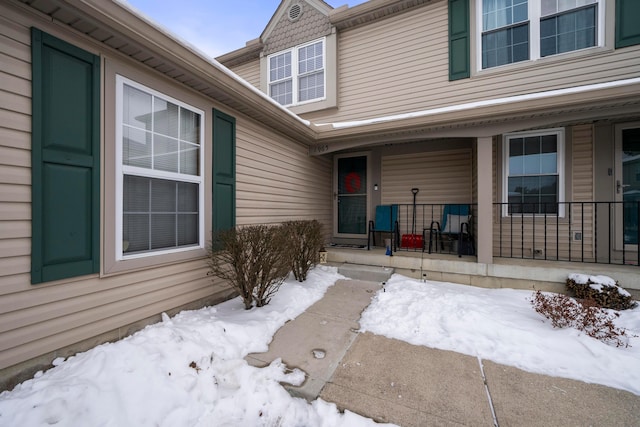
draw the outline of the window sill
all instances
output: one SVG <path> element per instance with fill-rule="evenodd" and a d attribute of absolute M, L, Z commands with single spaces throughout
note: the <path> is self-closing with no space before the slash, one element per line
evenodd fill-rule
<path fill-rule="evenodd" d="M 319 111 L 337 107 L 337 101 L 327 98 L 317 101 L 312 101 L 301 104 L 294 105 L 287 107 L 291 111 L 296 114 L 302 114 L 306 113 Z"/>
<path fill-rule="evenodd" d="M 149 269 L 172 264 L 199 259 L 207 257 L 207 250 L 199 247 L 191 250 L 187 250 L 170 253 L 166 253 L 153 256 L 148 256 L 119 260 L 115 260 L 115 257 L 110 259 L 105 260 L 104 271 L 105 276 L 119 273 L 136 271 Z"/>

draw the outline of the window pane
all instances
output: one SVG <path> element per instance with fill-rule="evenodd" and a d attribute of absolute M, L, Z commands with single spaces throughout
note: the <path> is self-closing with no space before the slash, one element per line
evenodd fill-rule
<path fill-rule="evenodd" d="M 291 77 L 291 52 L 287 52 L 270 58 L 270 81 L 276 81 Z"/>
<path fill-rule="evenodd" d="M 545 15 L 555 14 L 557 11 L 557 0 L 541 0 L 541 16 L 547 16 Z"/>
<path fill-rule="evenodd" d="M 489 68 L 501 65 L 528 60 L 529 58 L 529 23 L 523 25 L 496 31 L 482 35 L 482 46 L 483 68 Z"/>
<path fill-rule="evenodd" d="M 123 181 L 123 210 L 126 212 L 149 212 L 150 206 L 150 181 L 146 178 L 128 175 L 125 175 Z"/>
<path fill-rule="evenodd" d="M 596 21 L 597 5 L 580 10 L 565 12 L 563 14 L 541 20 L 540 24 L 541 34 L 541 50 L 540 54 L 542 57 L 591 47 L 596 45 Z"/>
<path fill-rule="evenodd" d="M 167 180 L 153 179 L 151 181 L 151 212 L 155 212 L 157 213 L 161 212 L 165 213 L 170 212 L 176 212 L 176 190 L 177 182 Z"/>
<path fill-rule="evenodd" d="M 150 169 L 152 168 L 151 155 L 151 148 L 152 144 L 151 133 L 146 131 L 129 127 L 124 127 L 123 132 L 123 164 L 126 165 L 141 167 Z"/>
<path fill-rule="evenodd" d="M 178 185 L 178 202 L 177 211 L 185 213 L 198 213 L 199 200 L 198 185 L 193 183 L 184 183 L 180 182 Z"/>
<path fill-rule="evenodd" d="M 149 214 L 125 214 L 123 216 L 123 246 L 122 244 L 123 253 L 130 253 L 134 252 L 147 251 L 150 249 L 149 233 Z"/>
<path fill-rule="evenodd" d="M 322 50 L 322 42 L 318 42 L 318 43 L 300 48 L 298 51 L 299 56 L 298 60 L 299 64 L 298 63 L 299 74 L 303 74 L 312 72 L 317 70 L 322 69 L 323 65 Z"/>
<path fill-rule="evenodd" d="M 178 137 L 178 106 L 155 96 L 154 100 L 153 127 L 154 132 L 164 135 L 176 138 Z"/>
<path fill-rule="evenodd" d="M 528 4 L 527 0 L 483 0 L 483 31 L 488 31 L 517 23 L 526 21 L 528 18 Z"/>
<path fill-rule="evenodd" d="M 200 155 L 199 146 L 190 143 L 180 142 L 180 152 L 179 156 L 180 160 L 180 173 L 184 174 L 195 175 L 199 175 L 199 167 Z"/>
<path fill-rule="evenodd" d="M 129 125 L 147 130 L 151 130 L 151 110 L 152 96 L 142 91 L 127 85 L 124 85 L 123 90 L 123 122 Z"/>
<path fill-rule="evenodd" d="M 179 145 L 178 140 L 156 135 L 154 139 L 154 150 L 153 161 L 155 170 L 161 170 L 171 172 L 179 172 L 178 167 L 178 149 Z"/>
<path fill-rule="evenodd" d="M 178 222 L 177 226 L 178 238 L 178 245 L 180 246 L 197 244 L 199 239 L 198 232 L 198 214 L 179 214 L 177 217 Z"/>
<path fill-rule="evenodd" d="M 149 179 L 133 176 L 125 175 L 123 183 L 123 252 L 126 253 L 147 250 L 149 249 L 149 220 L 150 198 L 150 184 Z"/>
<path fill-rule="evenodd" d="M 153 214 L 151 217 L 151 249 L 159 249 L 175 247 L 177 246 L 176 233 L 176 214 Z"/>
<path fill-rule="evenodd" d="M 270 96 L 276 101 L 283 105 L 288 105 L 292 104 L 293 100 L 292 81 L 288 80 L 283 82 L 270 85 Z"/>
<path fill-rule="evenodd" d="M 324 71 L 319 73 L 313 74 L 301 77 L 299 83 L 299 101 L 301 102 L 305 101 L 324 97 Z"/>
<path fill-rule="evenodd" d="M 192 111 L 188 110 L 184 108 L 180 108 L 180 140 L 186 141 L 198 144 L 200 137 L 200 115 Z"/>

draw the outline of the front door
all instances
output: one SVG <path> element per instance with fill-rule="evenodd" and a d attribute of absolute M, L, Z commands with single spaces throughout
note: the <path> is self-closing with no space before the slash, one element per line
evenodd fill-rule
<path fill-rule="evenodd" d="M 640 196 L 640 123 L 634 123 L 616 126 L 616 201 L 620 203 L 622 209 L 618 209 L 617 221 L 618 241 L 624 244 L 624 250 L 638 250 Z M 617 248 L 621 249 L 620 243 Z"/>
<path fill-rule="evenodd" d="M 368 181 L 367 183 L 367 155 L 353 155 L 349 156 L 342 156 L 336 157 L 335 198 L 335 209 L 337 221 L 336 220 L 335 235 L 338 237 L 353 237 L 357 238 L 366 237 L 367 231 Z"/>

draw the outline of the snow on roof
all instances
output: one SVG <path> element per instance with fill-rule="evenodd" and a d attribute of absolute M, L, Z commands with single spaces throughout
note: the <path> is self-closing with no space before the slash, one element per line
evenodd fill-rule
<path fill-rule="evenodd" d="M 501 105 L 530 100 L 534 100 L 548 98 L 557 96 L 581 93 L 609 88 L 618 87 L 640 83 L 640 78 L 627 79 L 595 84 L 586 85 L 533 93 L 507 97 L 491 99 L 418 111 L 401 114 L 385 116 L 361 120 L 329 123 L 317 123 L 316 126 L 330 126 L 335 129 L 347 128 L 382 123 L 393 121 L 427 116 L 458 111 L 470 110 L 475 108 Z"/>
<path fill-rule="evenodd" d="M 233 72 L 216 60 L 207 55 L 205 52 L 157 22 L 133 6 L 125 0 L 113 0 L 129 12 L 153 27 L 166 36 L 174 40 L 185 47 L 188 50 L 197 55 L 214 67 L 259 96 L 301 123 L 309 127 L 311 122 L 302 118 L 270 97 Z"/>

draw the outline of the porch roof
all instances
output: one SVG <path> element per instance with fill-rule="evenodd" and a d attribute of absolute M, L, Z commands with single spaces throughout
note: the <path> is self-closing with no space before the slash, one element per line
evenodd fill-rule
<path fill-rule="evenodd" d="M 313 123 L 319 131 L 316 145 L 310 147 L 310 154 L 324 154 L 359 147 L 440 138 L 489 137 L 500 134 L 539 127 L 560 126 L 578 122 L 640 116 L 640 78 L 626 79 L 500 98 L 496 98 L 388 116 L 333 123 Z"/>

